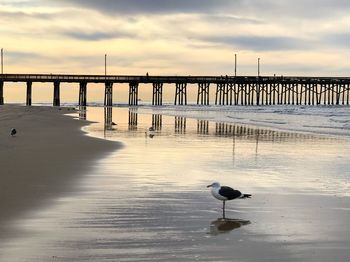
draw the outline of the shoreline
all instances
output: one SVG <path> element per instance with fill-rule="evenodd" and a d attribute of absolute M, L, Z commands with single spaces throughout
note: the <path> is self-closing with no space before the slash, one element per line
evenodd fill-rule
<path fill-rule="evenodd" d="M 280 132 L 297 133 L 325 137 L 331 137 L 341 139 L 350 139 L 350 119 L 346 111 L 348 107 L 326 106 L 317 107 L 313 106 L 289 105 L 283 108 L 279 105 L 270 106 L 266 107 L 262 106 L 247 106 L 243 107 L 239 106 L 199 106 L 187 105 L 179 107 L 180 106 L 168 106 L 154 108 L 147 106 L 141 106 L 139 114 L 157 114 L 189 118 L 227 124 L 235 124 L 257 129 L 266 129 Z"/>
<path fill-rule="evenodd" d="M 235 124 L 255 129 L 262 129 L 271 130 L 279 132 L 296 133 L 341 139 L 350 139 L 350 118 L 348 117 L 347 106 L 327 105 L 312 106 L 298 105 L 277 105 L 261 106 L 213 105 L 208 106 L 192 104 L 178 106 L 171 104 L 165 104 L 161 106 L 154 107 L 148 104 L 141 104 L 137 106 L 139 114 L 157 114 L 189 118 L 233 125 Z M 104 106 L 99 102 L 91 102 L 87 107 L 103 108 Z M 129 108 L 128 104 L 119 104 L 115 103 L 112 108 Z M 40 106 L 42 104 L 51 108 L 51 104 L 40 103 L 33 106 Z M 67 103 L 62 106 L 76 106 L 73 104 Z"/>
<path fill-rule="evenodd" d="M 11 222 L 26 212 L 34 210 L 49 203 L 55 197 L 65 193 L 69 193 L 77 180 L 86 172 L 91 172 L 97 160 L 122 147 L 121 143 L 99 139 L 87 135 L 81 128 L 91 123 L 87 121 L 78 120 L 66 114 L 77 112 L 69 108 L 57 107 L 30 107 L 18 105 L 1 105 L 0 110 L 0 168 L 1 172 L 0 181 L 0 228 L 1 236 L 5 237 Z M 16 128 L 18 132 L 14 138 L 10 136 L 10 128 Z"/>

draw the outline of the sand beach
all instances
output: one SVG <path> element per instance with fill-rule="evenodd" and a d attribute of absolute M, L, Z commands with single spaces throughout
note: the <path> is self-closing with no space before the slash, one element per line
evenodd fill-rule
<path fill-rule="evenodd" d="M 86 136 L 81 129 L 83 125 L 89 125 L 88 121 L 78 121 L 71 116 L 65 114 L 74 113 L 74 109 L 56 107 L 31 107 L 12 105 L 5 105 L 0 107 L 0 214 L 0 236 L 4 238 L 13 218 L 18 217 L 26 211 L 35 209 L 50 202 L 52 198 L 69 190 L 76 180 L 88 170 L 93 169 L 95 161 L 121 146 L 116 142 L 111 142 Z M 17 134 L 12 138 L 10 132 L 11 128 L 16 128 Z"/>
<path fill-rule="evenodd" d="M 74 111 L 61 108 L 3 106 L 1 110 L 1 149 L 1 164 L 6 173 L 2 173 L 1 184 L 6 190 L 1 192 L 1 220 L 0 261 L 228 261 L 346 261 L 349 254 L 350 233 L 347 225 L 350 217 L 349 194 L 349 164 L 350 146 L 348 138 L 249 127 L 234 124 L 180 117 L 148 113 L 134 108 L 115 108 L 106 111 L 103 107 L 89 107 L 80 114 L 89 121 L 79 120 L 63 115 Z M 206 186 L 214 180 L 253 195 L 251 199 L 226 203 L 226 219 L 222 218 L 222 204 L 212 197 Z M 148 130 L 155 118 L 159 119 L 151 136 Z M 12 138 L 8 131 L 13 127 L 18 128 L 18 135 Z M 111 127 L 111 120 L 117 124 Z"/>

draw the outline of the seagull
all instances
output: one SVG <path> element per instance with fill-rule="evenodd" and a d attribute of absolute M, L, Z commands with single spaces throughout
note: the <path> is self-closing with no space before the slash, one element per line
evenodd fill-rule
<path fill-rule="evenodd" d="M 10 135 L 12 136 L 12 137 L 16 135 L 17 132 L 15 128 L 12 128 L 11 131 Z"/>
<path fill-rule="evenodd" d="M 251 194 L 243 194 L 239 191 L 227 186 L 219 186 L 221 185 L 217 182 L 215 182 L 210 185 L 207 186 L 207 188 L 211 187 L 211 192 L 214 197 L 219 200 L 223 201 L 223 218 L 225 218 L 225 201 L 230 200 L 237 199 L 241 199 L 250 198 L 251 196 Z"/>

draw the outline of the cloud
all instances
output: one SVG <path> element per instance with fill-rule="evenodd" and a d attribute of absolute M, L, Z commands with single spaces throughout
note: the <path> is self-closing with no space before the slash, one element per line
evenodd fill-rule
<path fill-rule="evenodd" d="M 297 50 L 298 49 L 307 49 L 311 47 L 311 43 L 302 39 L 297 38 L 293 37 L 273 36 L 211 36 L 203 38 L 204 41 L 206 41 L 228 45 L 231 45 L 237 47 L 242 50 L 267 51 Z"/>
<path fill-rule="evenodd" d="M 244 0 L 237 0 L 233 1 L 229 0 L 143 0 L 139 1 L 131 0 L 132 1 L 121 0 L 63 0 L 66 4 L 90 8 L 106 13 L 113 14 L 144 14 L 175 13 L 199 13 L 204 12 L 204 13 L 216 10 L 222 9 L 223 6 L 230 7 L 239 5 Z"/>
<path fill-rule="evenodd" d="M 305 19 L 323 19 L 326 17 L 333 17 L 340 13 L 346 14 L 350 8 L 350 1 L 346 0 L 320 0 L 316 1 L 312 0 L 279 0 L 281 1 L 269 0 L 264 1 L 258 0 L 128 0 L 61 0 L 65 5 L 91 9 L 110 15 L 117 14 L 121 15 L 140 14 L 162 14 L 185 13 L 220 14 L 230 14 L 260 18 L 269 18 L 279 20 L 289 18 L 302 17 Z M 52 0 L 50 2 L 58 2 Z"/>
<path fill-rule="evenodd" d="M 69 31 L 67 32 L 63 32 L 62 34 L 71 38 L 78 39 L 78 40 L 93 41 L 106 40 L 120 38 L 126 38 L 133 37 L 129 34 L 120 32 L 113 33 L 97 32 L 85 32 L 73 31 Z"/>
<path fill-rule="evenodd" d="M 12 64 L 16 64 L 20 61 L 21 63 L 33 60 L 34 58 L 36 61 L 44 59 L 44 56 L 34 52 L 30 52 L 16 51 L 4 49 L 4 56 L 5 64 L 12 65 Z"/>
<path fill-rule="evenodd" d="M 27 18 L 33 18 L 47 20 L 52 19 L 54 18 L 54 14 L 50 13 L 37 12 L 33 12 L 29 13 L 21 11 L 0 11 L 0 17 L 4 19 L 11 19 L 15 20 Z"/>
<path fill-rule="evenodd" d="M 323 36 L 323 42 L 329 45 L 330 46 L 344 47 L 348 49 L 349 48 L 350 38 L 350 32 L 344 32 L 342 33 L 331 33 Z"/>
<path fill-rule="evenodd" d="M 240 23 L 257 24 L 255 25 L 262 24 L 263 22 L 263 20 L 257 18 L 253 18 L 242 16 L 226 14 L 208 14 L 206 15 L 202 15 L 201 18 L 206 20 L 209 21 L 214 21 L 218 23 L 223 23 L 227 24 L 234 23 Z"/>

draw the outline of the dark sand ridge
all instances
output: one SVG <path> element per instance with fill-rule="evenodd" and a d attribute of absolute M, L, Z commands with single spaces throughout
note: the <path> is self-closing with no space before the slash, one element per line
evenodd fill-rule
<path fill-rule="evenodd" d="M 45 204 L 49 203 L 49 199 L 70 190 L 76 178 L 92 169 L 97 160 L 116 149 L 121 147 L 121 144 L 94 138 L 85 135 L 81 128 L 89 122 L 79 121 L 70 116 L 63 115 L 74 111 L 64 108 L 40 107 L 29 107 L 10 105 L 0 106 L 0 229 L 0 236 L 6 236 L 8 224 L 14 219 L 20 217 L 24 212 Z M 15 137 L 10 137 L 10 131 L 13 127 L 17 129 L 18 133 Z"/>

